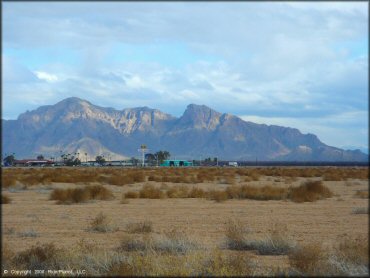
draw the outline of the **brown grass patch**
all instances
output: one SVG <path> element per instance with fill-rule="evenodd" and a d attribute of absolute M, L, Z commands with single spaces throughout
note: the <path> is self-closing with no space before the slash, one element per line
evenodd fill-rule
<path fill-rule="evenodd" d="M 58 204 L 66 204 L 86 202 L 90 200 L 109 200 L 113 198 L 113 193 L 108 189 L 100 185 L 94 186 L 85 186 L 84 188 L 64 189 L 55 189 L 51 192 L 50 196 L 50 200 L 56 200 Z"/>
<path fill-rule="evenodd" d="M 11 199 L 9 196 L 5 195 L 2 194 L 1 199 L 1 204 L 10 204 L 12 200 Z"/>
<path fill-rule="evenodd" d="M 222 202 L 227 200 L 228 198 L 228 194 L 224 191 L 214 190 L 212 190 L 208 192 L 208 197 L 210 200 L 214 200 L 216 202 Z"/>
<path fill-rule="evenodd" d="M 153 232 L 153 223 L 150 221 L 142 221 L 144 222 L 130 223 L 126 225 L 126 229 L 128 233 L 149 233 Z"/>
<path fill-rule="evenodd" d="M 369 198 L 369 191 L 367 190 L 357 190 L 355 194 L 355 197 L 367 199 Z"/>
<path fill-rule="evenodd" d="M 322 269 L 323 268 L 319 265 L 323 262 L 324 258 L 322 246 L 318 244 L 313 245 L 305 245 L 297 248 L 292 251 L 288 256 L 290 265 L 297 270 L 298 270 L 301 275 L 318 275 Z"/>
<path fill-rule="evenodd" d="M 124 196 L 125 198 L 132 199 L 139 198 L 140 196 L 139 192 L 133 191 L 129 191 L 125 193 Z"/>
<path fill-rule="evenodd" d="M 53 243 L 48 243 L 44 244 L 37 244 L 24 251 L 20 252 L 14 256 L 13 262 L 16 266 L 20 267 L 24 267 L 26 269 L 53 269 L 51 268 L 57 269 L 58 263 L 58 254 L 59 250 L 55 246 Z"/>
<path fill-rule="evenodd" d="M 118 230 L 118 228 L 111 224 L 111 222 L 108 218 L 108 216 L 101 212 L 90 222 L 90 225 L 88 229 L 90 231 L 104 233 L 109 232 L 113 232 Z"/>
<path fill-rule="evenodd" d="M 294 187 L 290 188 L 289 193 L 289 199 L 290 199 L 294 202 L 311 202 L 322 199 L 327 198 L 329 198 L 333 196 L 333 194 L 326 186 L 325 187 L 321 181 L 306 181 L 298 187 Z"/>
<path fill-rule="evenodd" d="M 139 192 L 139 196 L 140 198 L 155 199 L 161 199 L 166 197 L 165 193 L 160 190 L 160 189 L 153 186 L 154 185 L 146 184 Z"/>

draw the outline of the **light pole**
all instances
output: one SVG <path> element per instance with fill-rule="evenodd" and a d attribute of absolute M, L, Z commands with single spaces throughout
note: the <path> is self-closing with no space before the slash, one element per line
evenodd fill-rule
<path fill-rule="evenodd" d="M 148 150 L 146 145 L 144 144 L 143 144 L 139 147 L 141 148 L 137 150 L 142 153 L 142 167 L 146 166 L 145 165 L 145 152 L 149 151 Z"/>

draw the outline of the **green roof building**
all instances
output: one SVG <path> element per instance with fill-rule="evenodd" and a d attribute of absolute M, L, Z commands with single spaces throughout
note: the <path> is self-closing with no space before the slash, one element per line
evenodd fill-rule
<path fill-rule="evenodd" d="M 170 167 L 188 167 L 193 166 L 193 163 L 189 161 L 183 160 L 166 160 L 159 166 Z"/>

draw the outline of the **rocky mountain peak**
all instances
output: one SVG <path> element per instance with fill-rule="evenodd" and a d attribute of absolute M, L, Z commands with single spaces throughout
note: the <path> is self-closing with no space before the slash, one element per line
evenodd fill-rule
<path fill-rule="evenodd" d="M 189 125 L 197 129 L 203 129 L 214 130 L 218 126 L 220 122 L 220 118 L 222 114 L 204 105 L 189 104 L 187 107 L 181 118 L 179 120 L 179 125 Z"/>
<path fill-rule="evenodd" d="M 35 110 L 21 114 L 17 120 L 3 121 L 3 152 L 15 152 L 20 156 L 26 157 L 34 153 L 40 153 L 54 156 L 56 151 L 64 150 L 69 152 L 84 150 L 93 156 L 100 154 L 104 151 L 114 153 L 118 156 L 136 156 L 139 144 L 147 144 L 152 150 L 168 150 L 171 154 L 184 158 L 189 158 L 199 154 L 218 156 L 224 159 L 232 159 L 253 160 L 257 158 L 261 160 L 360 161 L 368 160 L 368 156 L 358 151 L 346 151 L 325 145 L 314 134 L 302 134 L 299 130 L 280 126 L 258 124 L 244 121 L 239 117 L 228 114 L 222 114 L 204 105 L 189 104 L 180 119 L 157 110 L 146 107 L 129 108 L 121 110 L 97 106 L 83 99 L 72 97 L 61 101 L 53 105 L 42 106 Z"/>

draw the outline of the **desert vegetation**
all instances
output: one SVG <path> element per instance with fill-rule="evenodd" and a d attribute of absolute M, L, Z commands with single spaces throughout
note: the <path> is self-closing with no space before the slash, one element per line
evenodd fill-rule
<path fill-rule="evenodd" d="M 355 179 L 363 179 L 367 180 L 369 176 L 368 168 L 364 167 L 309 167 L 305 168 L 281 167 L 241 168 L 152 168 L 143 169 L 129 168 L 125 169 L 115 168 L 80 168 L 9 168 L 3 169 L 2 184 L 4 188 L 12 187 L 21 184 L 28 186 L 53 183 L 88 183 L 99 182 L 103 184 L 108 184 L 120 186 L 148 181 L 161 182 L 193 184 L 208 182 L 213 182 L 229 184 L 234 184 L 237 178 L 246 182 L 251 181 L 258 181 L 261 176 L 284 178 L 286 180 L 302 177 L 307 178 L 322 178 L 323 181 L 347 181 Z"/>
<path fill-rule="evenodd" d="M 50 200 L 56 200 L 58 204 L 66 204 L 86 202 L 90 200 L 95 200 L 93 199 L 102 200 L 108 200 L 114 197 L 113 196 L 112 192 L 103 186 L 99 185 L 93 186 L 86 186 L 82 188 L 55 189 L 51 192 L 50 196 Z"/>
<path fill-rule="evenodd" d="M 84 269 L 88 276 L 354 276 L 368 276 L 368 169 L 356 167 L 327 167 L 193 168 L 82 168 L 3 168 L 2 185 L 3 232 L 2 269 Z"/>
<path fill-rule="evenodd" d="M 241 199 L 264 200 L 283 200 L 288 199 L 295 202 L 311 202 L 322 199 L 332 197 L 333 193 L 320 181 L 306 181 L 298 187 L 292 187 L 286 188 L 268 185 L 260 187 L 245 185 L 238 186 L 236 185 L 232 185 L 223 190 L 217 190 L 211 189 L 207 191 L 193 187 L 183 186 L 172 186 L 171 188 L 165 187 L 159 188 L 149 184 L 145 184 L 144 186 L 139 192 L 131 191 L 126 192 L 123 197 L 128 199 L 131 198 L 157 199 L 170 198 L 204 198 L 218 202 L 221 202 L 230 199 Z"/>
<path fill-rule="evenodd" d="M 328 249 L 323 248 L 321 243 L 299 245 L 290 239 L 287 228 L 274 225 L 271 233 L 265 238 L 258 240 L 249 238 L 248 229 L 240 220 L 234 219 L 228 222 L 225 228 L 226 246 L 221 242 L 220 247 L 210 249 L 195 241 L 183 232 L 175 229 L 170 229 L 164 233 L 152 235 L 153 234 L 135 235 L 125 234 L 112 249 L 100 248 L 95 244 L 82 239 L 75 243 L 73 248 L 58 247 L 53 243 L 39 243 L 19 252 L 13 252 L 7 245 L 2 251 L 3 267 L 26 269 L 66 269 L 72 265 L 76 268 L 84 269 L 91 275 L 130 276 L 144 276 L 148 275 L 171 276 L 230 276 L 241 275 L 245 276 L 276 275 L 355 276 L 368 275 L 368 246 L 365 238 L 351 239 L 345 238 Z M 259 261 L 251 251 L 256 252 L 260 255 L 285 255 L 288 259 L 289 267 L 261 267 Z M 223 248 L 228 248 L 239 251 L 223 251 Z"/>
<path fill-rule="evenodd" d="M 10 204 L 11 202 L 11 198 L 9 196 L 5 195 L 2 194 L 1 199 L 1 204 Z"/>

